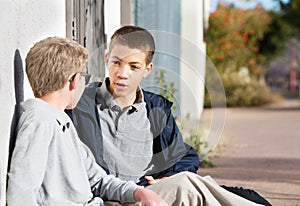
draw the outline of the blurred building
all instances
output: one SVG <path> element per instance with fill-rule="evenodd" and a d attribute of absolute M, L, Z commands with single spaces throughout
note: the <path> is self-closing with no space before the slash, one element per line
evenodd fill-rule
<path fill-rule="evenodd" d="M 284 95 L 287 94 L 294 96 L 299 96 L 300 94 L 299 79 L 300 81 L 300 43 L 298 39 L 293 38 L 289 40 L 289 41 L 283 54 L 278 57 L 274 60 L 269 63 L 266 67 L 266 71 L 265 78 L 267 84 L 271 89 Z"/>
<path fill-rule="evenodd" d="M 49 36 L 56 36 L 72 38 L 88 48 L 89 52 L 95 57 L 101 59 L 106 47 L 107 41 L 115 30 L 122 25 L 130 24 L 142 26 L 150 30 L 154 35 L 157 42 L 158 51 L 154 61 L 155 69 L 166 69 L 166 82 L 174 82 L 178 91 L 175 98 L 176 104 L 180 106 L 179 115 L 186 116 L 198 119 L 202 113 L 203 103 L 205 65 L 205 33 L 208 26 L 209 0 L 191 0 L 187 1 L 181 0 L 102 0 L 49 0 L 39 1 L 29 0 L 25 1 L 19 0 L 14 1 L 2 0 L 0 4 L 1 11 L 0 22 L 2 32 L 0 32 L 1 51 L 0 97 L 1 107 L 0 112 L 1 122 L 0 155 L 1 159 L 0 164 L 0 205 L 5 206 L 5 192 L 8 143 L 10 127 L 15 102 L 14 97 L 13 74 L 13 58 L 15 49 L 19 49 L 23 60 L 23 64 L 25 69 L 24 59 L 27 53 L 34 43 Z M 104 66 L 101 60 L 96 65 L 98 69 L 90 67 L 90 71 L 95 77 L 103 78 L 103 70 L 98 68 Z M 25 100 L 33 96 L 29 83 L 25 76 Z M 155 91 L 155 75 L 144 86 Z"/>

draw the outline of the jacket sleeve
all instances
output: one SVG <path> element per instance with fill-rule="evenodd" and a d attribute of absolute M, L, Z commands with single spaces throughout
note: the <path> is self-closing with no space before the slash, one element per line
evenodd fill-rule
<path fill-rule="evenodd" d="M 155 178 L 160 178 L 173 175 L 184 171 L 188 171 L 196 173 L 199 165 L 199 157 L 195 150 L 189 145 L 184 142 L 181 134 L 174 118 L 170 110 L 167 114 L 164 114 L 164 118 L 163 116 L 155 114 L 155 118 L 151 117 L 155 128 L 153 131 L 157 131 L 158 130 L 163 131 L 154 139 L 153 146 L 154 150 L 153 150 L 155 161 L 154 159 L 155 165 L 161 165 L 158 172 L 154 172 L 156 173 L 151 175 Z M 138 185 L 145 185 L 146 181 L 142 178 Z M 161 120 L 164 119 L 164 121 Z"/>
<path fill-rule="evenodd" d="M 175 143 L 173 142 L 178 142 L 179 147 L 183 147 L 185 148 L 185 152 L 177 162 L 172 166 L 166 170 L 165 176 L 170 176 L 177 173 L 185 171 L 189 171 L 195 173 L 196 173 L 198 168 L 200 159 L 196 151 L 189 145 L 185 143 L 184 143 L 182 135 L 177 125 L 173 116 L 170 112 L 166 129 L 165 134 L 162 134 L 164 138 L 168 139 L 168 144 L 171 145 Z"/>

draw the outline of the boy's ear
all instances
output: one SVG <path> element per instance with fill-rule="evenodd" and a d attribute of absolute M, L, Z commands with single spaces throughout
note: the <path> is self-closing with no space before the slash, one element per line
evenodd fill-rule
<path fill-rule="evenodd" d="M 143 76 L 144 78 L 148 76 L 151 72 L 153 68 L 153 64 L 151 63 L 149 63 L 146 67 L 146 68 L 145 72 Z"/>
<path fill-rule="evenodd" d="M 78 74 L 80 73 L 78 73 L 71 75 L 69 78 L 69 89 L 70 91 L 75 89 L 78 81 Z"/>
<path fill-rule="evenodd" d="M 109 59 L 110 53 L 108 51 L 105 55 L 105 63 L 107 66 Z"/>

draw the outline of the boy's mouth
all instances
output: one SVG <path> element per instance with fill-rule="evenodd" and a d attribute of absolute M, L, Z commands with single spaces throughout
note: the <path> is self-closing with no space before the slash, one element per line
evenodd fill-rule
<path fill-rule="evenodd" d="M 127 86 L 125 84 L 121 83 L 115 83 L 119 86 Z"/>
<path fill-rule="evenodd" d="M 115 83 L 116 87 L 121 90 L 125 89 L 127 86 L 126 84 L 122 83 Z"/>

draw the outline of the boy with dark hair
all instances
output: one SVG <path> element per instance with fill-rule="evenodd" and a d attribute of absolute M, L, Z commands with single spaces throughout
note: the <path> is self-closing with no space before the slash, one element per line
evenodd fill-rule
<path fill-rule="evenodd" d="M 108 53 L 104 56 L 108 71 L 108 75 L 103 82 L 93 82 L 87 87 L 77 107 L 68 113 L 72 118 L 80 138 L 92 151 L 98 164 L 108 173 L 126 180 L 131 180 L 142 186 L 152 185 L 163 179 L 184 172 L 182 176 L 186 175 L 190 178 L 175 179 L 179 185 L 190 185 L 189 179 L 198 171 L 199 157 L 192 147 L 184 143 L 183 139 L 171 111 L 172 102 L 159 95 L 143 90 L 140 86 L 141 81 L 149 75 L 153 68 L 152 60 L 155 50 L 154 39 L 150 32 L 143 28 L 135 26 L 123 26 L 112 35 Z M 260 202 L 264 199 L 254 193 L 247 193 L 244 197 Z M 242 194 L 239 188 L 230 188 L 237 194 Z M 198 198 L 202 192 L 198 190 L 194 197 Z M 167 184 L 162 184 L 166 190 L 170 189 Z M 183 192 L 187 188 L 182 187 L 178 192 Z"/>
<path fill-rule="evenodd" d="M 92 151 L 98 163 L 108 172 L 126 180 L 132 180 L 139 184 L 145 186 L 152 182 L 152 178 L 157 179 L 164 178 L 183 171 L 188 171 L 196 173 L 199 163 L 199 157 L 193 148 L 185 144 L 171 111 L 172 103 L 161 96 L 141 89 L 140 84 L 143 78 L 147 77 L 152 70 L 153 66 L 151 62 L 155 51 L 155 46 L 153 36 L 146 30 L 142 28 L 134 26 L 124 26 L 116 31 L 110 40 L 109 51 L 104 58 L 108 69 L 108 76 L 103 83 L 94 82 L 87 87 L 78 105 L 73 111 L 73 118 L 75 126 L 81 139 Z"/>

